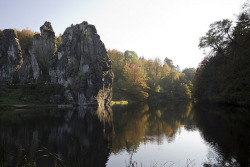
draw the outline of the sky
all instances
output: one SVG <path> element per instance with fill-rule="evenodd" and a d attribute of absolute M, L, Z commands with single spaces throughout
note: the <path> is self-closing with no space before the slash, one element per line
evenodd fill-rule
<path fill-rule="evenodd" d="M 63 34 L 64 30 L 72 24 L 78 24 L 86 21 L 90 24 L 95 25 L 96 29 L 107 49 L 116 49 L 123 52 L 127 50 L 135 51 L 138 55 L 148 59 L 160 58 L 163 62 L 165 56 L 173 60 L 174 65 L 178 65 L 182 69 L 186 68 L 197 67 L 204 57 L 203 50 L 198 49 L 199 38 L 207 32 L 211 23 L 224 19 L 235 19 L 235 14 L 239 13 L 241 6 L 247 0 L 41 0 L 0 0 L 0 29 L 15 28 L 21 30 L 26 28 L 36 32 L 40 32 L 40 28 L 46 20 L 51 22 L 56 35 Z"/>

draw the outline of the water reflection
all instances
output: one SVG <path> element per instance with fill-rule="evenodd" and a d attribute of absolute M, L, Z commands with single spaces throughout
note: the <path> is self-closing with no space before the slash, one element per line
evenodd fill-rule
<path fill-rule="evenodd" d="M 197 167 L 198 166 L 240 166 L 244 167 L 249 165 L 250 139 L 250 113 L 246 109 L 231 107 L 233 106 L 217 106 L 210 104 L 196 104 L 181 102 L 173 103 L 158 105 L 139 104 L 128 106 L 113 106 L 114 116 L 115 138 L 113 139 L 112 152 L 113 152 L 108 163 L 111 166 L 116 163 L 115 158 L 128 162 L 132 165 L 136 161 L 144 165 L 153 166 L 154 164 L 147 164 L 148 158 L 157 159 L 157 163 L 173 161 L 175 159 L 165 159 L 164 154 L 180 156 L 176 160 L 176 162 L 180 160 L 184 161 L 192 157 Z M 160 146 L 156 148 L 170 148 L 173 142 L 175 146 L 174 151 L 160 150 L 163 154 L 160 154 L 161 158 L 155 156 L 147 157 L 146 152 L 153 152 L 154 147 L 156 149 L 155 142 Z M 189 149 L 188 146 L 197 143 L 197 147 L 200 147 L 200 151 L 196 152 L 194 156 L 190 154 L 189 157 L 182 156 L 181 153 L 196 149 L 194 145 Z M 178 138 L 187 137 L 188 132 L 191 136 L 191 141 L 186 138 L 181 142 L 176 140 L 176 136 L 180 137 Z M 198 131 L 201 134 L 202 138 L 194 133 Z M 178 166 L 186 165 L 188 164 L 174 164 Z M 138 158 L 133 161 L 133 156 L 142 158 Z M 179 142 L 179 146 L 175 144 Z M 124 154 L 125 150 L 128 154 Z M 147 148 L 143 147 L 144 144 Z M 206 151 L 204 153 L 204 147 Z"/>
<path fill-rule="evenodd" d="M 20 111 L 0 111 L 0 128 L 1 132 L 0 145 L 0 166 L 21 166 L 31 162 L 36 161 L 36 166 L 57 166 L 61 164 L 56 163 L 57 158 L 62 159 L 64 163 L 73 166 L 105 166 L 110 152 L 110 145 L 113 133 L 112 112 L 110 109 L 105 110 L 92 108 L 79 107 L 75 109 L 36 109 Z M 47 157 L 47 156 L 41 157 L 44 155 L 52 155 Z"/>
<path fill-rule="evenodd" d="M 209 152 L 207 155 L 208 160 L 204 165 L 210 166 L 214 165 L 223 166 L 242 166 L 242 167 L 250 165 L 250 115 L 249 111 L 245 108 L 240 108 L 229 106 L 221 106 L 210 104 L 197 104 L 194 108 L 194 119 L 197 126 L 202 133 L 203 137 L 209 146 L 213 148 L 213 152 Z"/>
<path fill-rule="evenodd" d="M 157 141 L 158 145 L 162 143 L 165 138 L 169 142 L 174 141 L 175 135 L 179 128 L 183 125 L 189 130 L 193 130 L 194 128 L 192 120 L 193 118 L 192 107 L 192 103 L 180 103 L 173 103 L 162 105 L 149 106 L 148 104 L 131 105 L 122 107 L 120 106 L 113 106 L 114 116 L 114 125 L 116 134 L 113 143 L 112 152 L 117 153 L 123 149 L 136 151 L 136 150 L 141 142 L 148 142 Z"/>
<path fill-rule="evenodd" d="M 31 162 L 36 161 L 36 166 L 60 166 L 61 159 L 69 166 L 118 166 L 135 165 L 135 160 L 138 162 L 138 166 L 152 166 L 156 163 L 160 166 L 166 163 L 166 166 L 187 166 L 187 162 L 195 162 L 190 165 L 201 166 L 240 166 L 244 167 L 249 165 L 250 139 L 250 114 L 248 110 L 229 106 L 215 106 L 211 104 L 194 104 L 186 102 L 169 102 L 169 103 L 158 105 L 139 104 L 123 106 L 113 106 L 112 111 L 110 108 L 102 109 L 80 107 L 72 109 L 37 109 L 6 111 L 0 111 L 0 128 L 1 132 L 0 143 L 0 166 L 20 166 Z M 47 154 L 52 154 L 48 157 L 40 157 Z"/>

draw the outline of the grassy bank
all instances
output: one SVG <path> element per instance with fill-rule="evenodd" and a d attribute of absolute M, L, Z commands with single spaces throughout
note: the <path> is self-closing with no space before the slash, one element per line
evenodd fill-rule
<path fill-rule="evenodd" d="M 111 101 L 111 106 L 116 105 L 127 105 L 128 103 L 128 101 Z"/>
<path fill-rule="evenodd" d="M 57 95 L 55 94 L 62 95 L 63 93 L 63 87 L 60 85 L 55 85 L 35 84 L 25 84 L 23 85 L 14 85 L 0 86 L 0 105 L 21 105 L 40 104 L 50 104 L 50 97 L 53 95 Z"/>

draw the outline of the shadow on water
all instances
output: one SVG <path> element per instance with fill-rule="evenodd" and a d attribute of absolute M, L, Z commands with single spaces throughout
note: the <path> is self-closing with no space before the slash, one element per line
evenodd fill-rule
<path fill-rule="evenodd" d="M 197 126 L 201 132 L 204 139 L 213 149 L 217 155 L 215 155 L 211 152 L 207 154 L 208 162 L 207 161 L 204 166 L 211 166 L 215 165 L 220 166 L 240 166 L 245 167 L 250 165 L 250 114 L 249 109 L 243 108 L 239 108 L 231 106 L 224 106 L 209 104 L 199 103 L 194 108 L 194 120 Z"/>
<path fill-rule="evenodd" d="M 0 166 L 79 166 L 105 166 L 110 152 L 110 148 L 113 132 L 113 118 L 111 109 L 100 109 L 93 108 L 79 107 L 74 109 L 41 109 L 6 111 L 0 111 L 0 129 L 1 133 L 0 144 Z"/>

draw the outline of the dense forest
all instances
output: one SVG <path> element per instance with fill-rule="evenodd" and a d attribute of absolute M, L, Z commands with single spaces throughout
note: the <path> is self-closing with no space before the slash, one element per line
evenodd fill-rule
<path fill-rule="evenodd" d="M 210 49 L 203 61 L 200 63 L 195 75 L 194 82 L 194 97 L 201 100 L 210 100 L 218 102 L 235 103 L 233 104 L 245 105 L 250 104 L 250 4 L 246 3 L 243 7 L 242 11 L 238 14 L 235 22 L 225 19 L 221 21 L 217 21 L 210 25 L 209 31 L 203 36 L 200 39 L 199 47 L 203 49 Z"/>
<path fill-rule="evenodd" d="M 157 58 L 154 60 L 148 60 L 138 56 L 134 51 L 125 51 L 124 53 L 117 50 L 108 50 L 108 54 L 112 60 L 112 68 L 115 76 L 114 80 L 113 91 L 113 100 L 131 100 L 135 101 L 156 100 L 187 100 L 192 98 L 192 92 L 193 86 L 192 82 L 195 72 L 195 68 L 187 68 L 180 72 L 179 67 L 173 65 L 173 61 L 168 58 L 165 58 L 164 62 Z"/>

